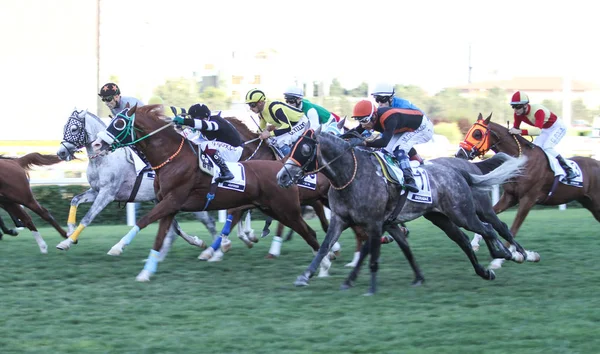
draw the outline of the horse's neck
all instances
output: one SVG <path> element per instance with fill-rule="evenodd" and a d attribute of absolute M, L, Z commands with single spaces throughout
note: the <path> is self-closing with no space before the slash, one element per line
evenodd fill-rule
<path fill-rule="evenodd" d="M 85 120 L 85 126 L 87 137 L 87 143 L 85 147 L 87 152 L 88 156 L 92 156 L 95 154 L 92 145 L 97 138 L 98 133 L 105 130 L 107 126 L 98 118 L 97 120 L 92 116 L 86 115 Z"/>
<path fill-rule="evenodd" d="M 327 166 L 320 171 L 337 185 L 339 185 L 347 182 L 354 172 L 356 159 L 352 154 L 353 148 L 349 150 L 344 149 L 329 142 L 324 145 L 321 145 L 320 152 L 318 159 L 319 167 Z M 357 154 L 356 150 L 353 154 Z"/>

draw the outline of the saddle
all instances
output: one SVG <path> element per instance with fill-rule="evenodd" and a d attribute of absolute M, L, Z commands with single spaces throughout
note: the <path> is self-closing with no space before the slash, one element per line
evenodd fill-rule
<path fill-rule="evenodd" d="M 385 178 L 391 183 L 403 185 L 404 181 L 403 173 L 397 161 L 391 154 L 384 150 L 379 150 L 371 152 L 375 156 L 381 167 Z"/>

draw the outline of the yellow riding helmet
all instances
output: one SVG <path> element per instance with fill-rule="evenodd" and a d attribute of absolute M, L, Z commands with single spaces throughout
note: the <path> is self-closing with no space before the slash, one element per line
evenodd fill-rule
<path fill-rule="evenodd" d="M 264 92 L 258 89 L 252 89 L 246 94 L 245 101 L 246 104 L 250 103 L 254 103 L 266 100 L 266 96 L 265 96 Z"/>

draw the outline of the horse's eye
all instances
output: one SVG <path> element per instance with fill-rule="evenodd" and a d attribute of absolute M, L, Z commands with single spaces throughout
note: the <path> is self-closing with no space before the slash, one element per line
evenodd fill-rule
<path fill-rule="evenodd" d="M 473 134 L 472 135 L 474 139 L 479 140 L 481 140 L 483 136 L 483 134 L 481 130 L 477 129 L 473 132 Z"/>
<path fill-rule="evenodd" d="M 306 144 L 302 146 L 301 150 L 301 154 L 306 157 L 310 156 L 312 152 L 312 148 L 308 145 Z"/>
<path fill-rule="evenodd" d="M 73 133 L 77 131 L 78 131 L 78 126 L 74 125 L 73 126 L 72 125 L 70 129 Z"/>
<path fill-rule="evenodd" d="M 116 120 L 115 120 L 113 124 L 114 128 L 120 131 L 124 129 L 126 126 L 126 122 L 124 119 L 120 118 Z"/>

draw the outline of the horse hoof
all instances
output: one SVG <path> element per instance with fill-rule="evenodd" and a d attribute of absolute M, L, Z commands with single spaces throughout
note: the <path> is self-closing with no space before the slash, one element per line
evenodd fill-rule
<path fill-rule="evenodd" d="M 240 234 L 242 235 L 238 235 L 238 237 L 247 247 L 248 248 L 252 248 L 254 244 L 249 240 L 245 234 Z"/>
<path fill-rule="evenodd" d="M 57 249 L 65 251 L 69 250 L 71 246 L 73 243 L 71 239 L 68 238 L 63 241 L 59 243 L 56 247 Z"/>
<path fill-rule="evenodd" d="M 329 252 L 328 255 L 329 260 L 336 260 L 338 255 L 334 252 Z"/>
<path fill-rule="evenodd" d="M 107 252 L 108 255 L 115 256 L 119 256 L 123 253 L 123 249 L 121 245 L 119 244 L 118 244 L 114 246 Z"/>
<path fill-rule="evenodd" d="M 529 262 L 539 262 L 540 260 L 540 255 L 536 252 L 530 251 L 526 251 L 526 260 Z"/>
<path fill-rule="evenodd" d="M 42 244 L 44 245 L 40 245 L 40 252 L 43 254 L 47 254 L 48 252 L 48 248 L 46 244 Z"/>
<path fill-rule="evenodd" d="M 416 286 L 414 287 L 421 286 L 423 284 L 425 280 L 423 279 L 415 279 L 411 284 L 411 286 Z"/>
<path fill-rule="evenodd" d="M 340 290 L 348 290 L 352 288 L 352 284 L 346 283 L 347 282 L 343 283 L 340 287 Z"/>
<path fill-rule="evenodd" d="M 221 246 L 220 248 L 223 253 L 227 253 L 231 248 L 232 246 L 232 244 L 231 240 L 227 239 L 227 240 L 222 241 Z"/>
<path fill-rule="evenodd" d="M 223 252 L 217 251 L 216 251 L 213 256 L 209 259 L 208 258 L 207 262 L 219 262 L 223 260 Z"/>
<path fill-rule="evenodd" d="M 502 267 L 502 263 L 505 261 L 502 259 L 494 259 L 490 264 L 488 268 L 488 269 L 492 270 L 499 269 Z"/>
<path fill-rule="evenodd" d="M 480 246 L 478 245 L 480 244 L 471 244 L 472 250 L 475 252 L 479 251 Z"/>
<path fill-rule="evenodd" d="M 278 257 L 272 254 L 268 253 L 265 257 L 267 259 L 274 259 L 278 258 Z"/>
<path fill-rule="evenodd" d="M 18 232 L 16 229 L 12 229 L 5 233 L 8 235 L 13 236 L 18 236 L 19 233 Z M 0 238 L 1 240 L 1 235 Z"/>
<path fill-rule="evenodd" d="M 496 277 L 495 272 L 493 270 L 489 270 L 488 280 L 494 280 Z"/>
<path fill-rule="evenodd" d="M 348 263 L 343 267 L 349 267 L 353 268 L 357 266 L 355 265 L 358 263 L 352 262 Z"/>
<path fill-rule="evenodd" d="M 212 247 L 210 247 L 206 249 L 198 256 L 198 259 L 202 261 L 206 261 L 210 259 L 214 255 L 214 251 Z"/>
<path fill-rule="evenodd" d="M 264 229 L 261 234 L 261 238 L 263 238 L 269 235 L 270 234 L 270 230 L 268 229 Z"/>
<path fill-rule="evenodd" d="M 148 271 L 144 269 L 144 270 L 141 271 L 136 278 L 136 281 L 141 282 L 149 282 L 152 274 Z"/>
<path fill-rule="evenodd" d="M 205 249 L 208 247 L 206 243 L 203 240 L 196 236 L 193 236 L 193 245 L 204 250 Z"/>
<path fill-rule="evenodd" d="M 308 281 L 309 281 L 307 277 L 303 275 L 299 276 L 298 277 L 294 283 L 295 286 L 299 287 L 303 286 L 307 286 L 309 285 Z"/>
<path fill-rule="evenodd" d="M 318 276 L 320 278 L 329 277 L 329 273 L 328 270 L 320 269 Z"/>
<path fill-rule="evenodd" d="M 511 256 L 512 261 L 516 262 L 517 263 L 522 263 L 525 261 L 525 257 L 521 253 L 517 252 L 513 252 L 513 253 Z"/>

